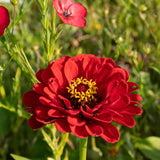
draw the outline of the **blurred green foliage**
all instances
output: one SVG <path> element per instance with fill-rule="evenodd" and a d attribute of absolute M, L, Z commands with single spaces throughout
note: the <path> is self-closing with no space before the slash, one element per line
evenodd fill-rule
<path fill-rule="evenodd" d="M 159 0 L 101 0 L 95 1 L 91 0 L 75 1 L 82 3 L 87 9 L 86 27 L 82 28 L 78 28 L 67 25 L 63 25 L 63 32 L 61 33 L 62 23 L 58 17 L 53 22 L 60 25 L 56 32 L 62 35 L 57 39 L 55 34 L 48 35 L 45 28 L 44 20 L 48 23 L 52 22 L 51 15 L 55 14 L 52 9 L 52 0 L 48 0 L 48 5 L 45 11 L 49 19 L 46 20 L 43 10 L 39 9 L 37 1 L 24 0 L 23 4 L 16 7 L 16 17 L 13 38 L 14 43 L 23 49 L 15 48 L 15 52 L 11 51 L 13 44 L 7 41 L 9 38 L 7 33 L 0 38 L 0 160 L 11 160 L 11 154 L 14 159 L 18 160 L 22 160 L 22 156 L 34 160 L 53 160 L 53 153 L 46 141 L 45 132 L 42 135 L 40 130 L 32 131 L 27 124 L 28 114 L 24 111 L 24 107 L 22 103 L 22 98 L 24 93 L 32 88 L 33 84 L 30 77 L 34 78 L 34 74 L 38 69 L 47 67 L 49 61 L 52 61 L 51 57 L 46 57 L 46 52 L 54 52 L 54 59 L 64 55 L 76 56 L 79 53 L 90 53 L 100 57 L 109 57 L 113 59 L 122 67 L 127 69 L 130 73 L 130 80 L 139 84 L 140 88 L 138 92 L 143 98 L 143 112 L 142 116 L 135 116 L 137 124 L 134 128 L 129 128 L 122 126 L 118 126 L 120 131 L 121 137 L 120 141 L 115 144 L 110 144 L 98 137 L 96 139 L 89 137 L 88 150 L 88 160 L 141 160 L 160 160 L 160 148 L 159 144 L 160 130 L 159 124 L 160 118 L 160 29 L 160 5 Z M 73 160 L 78 159 L 78 149 L 79 139 L 71 134 L 70 134 L 62 156 L 64 160 Z M 20 57 L 24 51 L 27 59 L 34 71 L 29 72 L 30 67 L 27 62 L 24 65 L 20 59 L 25 57 Z M 13 7 L 9 3 L 4 5 L 9 9 L 12 21 L 13 22 Z M 50 45 L 49 48 L 45 48 L 47 39 L 53 40 L 55 38 L 54 46 Z M 51 134 L 51 126 L 44 129 Z M 14 26 L 12 22 L 7 32 Z M 62 139 L 65 137 L 58 133 Z"/>

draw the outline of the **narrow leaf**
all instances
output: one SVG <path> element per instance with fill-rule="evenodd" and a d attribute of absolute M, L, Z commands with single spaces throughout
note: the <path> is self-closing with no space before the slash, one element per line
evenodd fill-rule
<path fill-rule="evenodd" d="M 12 154 L 11 155 L 14 160 L 32 160 L 18 155 Z"/>

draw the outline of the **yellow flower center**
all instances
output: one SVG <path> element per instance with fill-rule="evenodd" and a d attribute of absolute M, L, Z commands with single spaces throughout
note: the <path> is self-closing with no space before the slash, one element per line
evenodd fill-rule
<path fill-rule="evenodd" d="M 94 81 L 92 81 L 92 79 L 89 81 L 86 79 L 82 77 L 80 78 L 74 79 L 71 81 L 71 85 L 70 83 L 68 88 L 67 86 L 68 92 L 69 94 L 70 92 L 70 98 L 74 98 L 78 99 L 79 104 L 81 101 L 85 101 L 86 102 L 90 101 L 94 99 L 94 95 L 98 93 L 97 92 L 98 87 L 96 87 L 96 82 Z"/>

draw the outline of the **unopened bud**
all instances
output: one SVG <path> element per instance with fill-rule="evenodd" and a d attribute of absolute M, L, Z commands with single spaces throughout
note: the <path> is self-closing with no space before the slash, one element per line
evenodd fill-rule
<path fill-rule="evenodd" d="M 11 4 L 15 6 L 19 4 L 19 0 L 10 0 Z"/>

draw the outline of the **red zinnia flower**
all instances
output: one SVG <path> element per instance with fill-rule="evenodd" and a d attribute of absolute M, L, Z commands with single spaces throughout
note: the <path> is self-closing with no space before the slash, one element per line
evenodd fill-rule
<path fill-rule="evenodd" d="M 125 126 L 132 127 L 135 125 L 135 121 L 132 115 L 139 115 L 142 113 L 142 109 L 137 106 L 142 99 L 138 94 L 133 94 L 132 92 L 138 89 L 138 85 L 132 82 L 128 82 L 129 76 L 128 71 L 116 65 L 112 59 L 108 58 L 99 58 L 93 55 L 78 54 L 80 55 L 73 57 L 65 56 L 58 60 L 49 64 L 47 68 L 39 70 L 36 75 L 40 83 L 36 83 L 33 87 L 33 91 L 29 91 L 24 94 L 23 101 L 24 105 L 29 106 L 26 110 L 32 114 L 29 120 L 29 125 L 32 129 L 36 129 L 50 123 L 54 123 L 57 129 L 62 132 L 71 132 L 75 135 L 81 138 L 85 138 L 89 135 L 94 136 L 101 136 L 105 140 L 111 143 L 113 143 L 119 140 L 119 133 L 116 127 L 110 123 L 113 121 Z"/>
<path fill-rule="evenodd" d="M 53 0 L 53 4 L 56 10 L 58 15 L 65 24 L 69 24 L 77 27 L 84 27 L 86 24 L 86 22 L 84 18 L 85 17 L 87 12 L 85 7 L 82 4 L 78 3 L 73 3 L 73 0 L 61 0 L 61 4 L 59 0 Z"/>
<path fill-rule="evenodd" d="M 4 32 L 5 28 L 7 28 L 10 22 L 9 12 L 8 11 L 5 7 L 1 6 L 0 7 L 0 36 L 2 36 Z"/>

